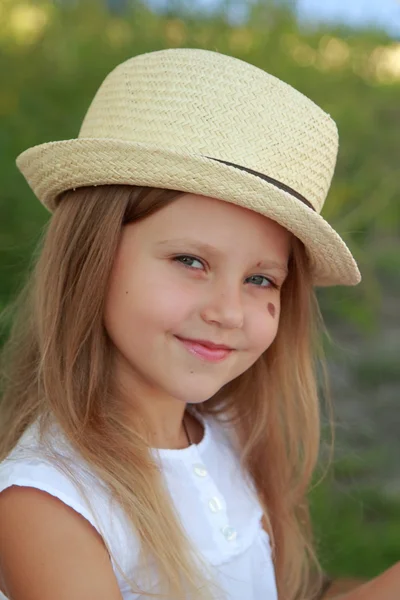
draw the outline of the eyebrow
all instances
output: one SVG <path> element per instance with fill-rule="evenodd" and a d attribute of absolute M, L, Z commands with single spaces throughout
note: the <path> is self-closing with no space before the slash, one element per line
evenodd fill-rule
<path fill-rule="evenodd" d="M 184 244 L 197 249 L 198 251 L 207 253 L 217 258 L 224 254 L 214 246 L 205 242 L 188 238 L 176 238 L 174 239 L 168 239 L 160 241 L 155 245 L 158 247 L 171 246 L 175 244 Z M 287 275 L 288 271 L 287 265 L 283 263 L 268 259 L 257 261 L 256 268 L 267 269 L 273 268 L 281 271 Z"/>

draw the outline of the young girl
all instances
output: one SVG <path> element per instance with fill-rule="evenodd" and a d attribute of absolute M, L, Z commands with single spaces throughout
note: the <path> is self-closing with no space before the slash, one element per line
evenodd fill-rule
<path fill-rule="evenodd" d="M 357 285 L 361 276 L 345 243 L 319 214 L 330 186 L 338 148 L 337 129 L 331 117 L 298 91 L 254 66 L 216 52 L 194 49 L 169 49 L 137 56 L 116 67 L 102 83 L 85 117 L 77 139 L 42 144 L 22 152 L 16 163 L 38 198 L 52 214 L 35 267 L 18 300 L 12 331 L 3 351 L 3 387 L 0 424 L 0 589 L 12 600 L 109 600 L 160 597 L 174 599 L 287 600 L 315 598 L 321 584 L 308 518 L 307 491 L 317 461 L 320 428 L 315 365 L 319 352 L 319 317 L 313 289 L 315 285 Z"/>

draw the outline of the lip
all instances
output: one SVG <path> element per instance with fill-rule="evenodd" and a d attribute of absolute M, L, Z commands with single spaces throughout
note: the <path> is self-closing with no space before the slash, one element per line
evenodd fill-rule
<path fill-rule="evenodd" d="M 216 344 L 212 342 L 207 340 L 197 339 L 181 338 L 177 336 L 175 336 L 179 338 L 178 339 L 197 344 L 204 346 L 213 350 L 233 350 L 233 348 L 229 346 L 222 344 Z"/>
<path fill-rule="evenodd" d="M 233 351 L 233 349 L 226 346 L 220 345 L 213 345 L 209 342 L 204 342 L 209 345 L 202 344 L 200 340 L 196 340 L 186 339 L 175 336 L 185 347 L 189 352 L 201 359 L 211 362 L 219 362 L 223 360 L 229 356 Z"/>

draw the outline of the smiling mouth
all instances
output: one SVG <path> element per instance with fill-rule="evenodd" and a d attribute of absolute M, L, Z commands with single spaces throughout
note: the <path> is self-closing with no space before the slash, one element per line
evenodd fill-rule
<path fill-rule="evenodd" d="M 175 336 L 178 341 L 193 355 L 203 360 L 210 362 L 221 362 L 230 355 L 233 351 L 233 349 L 225 348 L 211 348 L 200 343 L 196 341 L 186 339 Z"/>

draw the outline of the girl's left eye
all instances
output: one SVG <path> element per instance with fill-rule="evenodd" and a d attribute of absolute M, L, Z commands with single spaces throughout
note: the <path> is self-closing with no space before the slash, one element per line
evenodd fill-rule
<path fill-rule="evenodd" d="M 199 270 L 198 267 L 194 267 L 187 262 L 198 262 L 204 268 L 204 263 L 199 259 L 189 255 L 180 255 L 173 258 L 174 261 L 179 262 L 185 266 L 190 269 L 194 269 Z M 257 282 L 255 285 L 256 287 L 265 288 L 273 288 L 278 289 L 278 285 L 272 280 L 265 276 L 261 275 L 255 275 L 248 278 L 257 280 L 259 282 L 264 280 L 268 283 L 265 285 L 259 285 Z"/>
<path fill-rule="evenodd" d="M 253 275 L 255 276 L 251 276 L 250 279 L 255 279 L 259 281 L 261 280 L 265 280 L 267 283 L 266 285 L 257 285 L 257 287 L 271 288 L 270 287 L 276 288 L 278 287 L 273 280 L 270 279 L 265 276 L 261 275 Z"/>
<path fill-rule="evenodd" d="M 192 261 L 196 261 L 201 264 L 204 268 L 204 264 L 198 259 L 194 257 L 187 255 L 182 255 L 174 257 L 174 261 L 180 262 L 185 266 L 189 268 L 196 268 L 192 266 L 183 261 L 183 259 L 187 259 L 190 263 Z"/>

